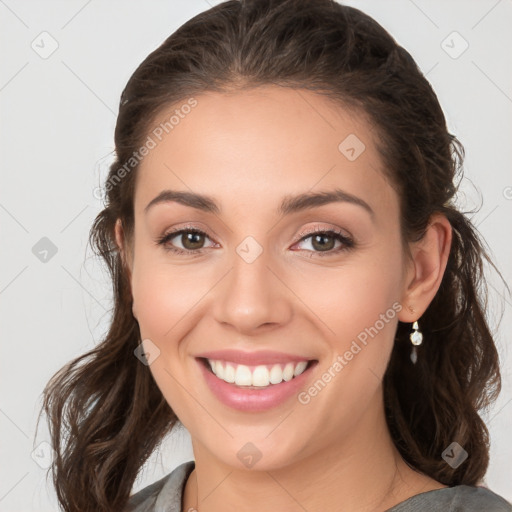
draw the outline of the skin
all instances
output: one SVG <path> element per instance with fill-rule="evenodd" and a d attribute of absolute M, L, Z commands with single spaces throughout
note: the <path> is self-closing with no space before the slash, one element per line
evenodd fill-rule
<path fill-rule="evenodd" d="M 197 95 L 197 105 L 143 160 L 138 171 L 135 198 L 135 227 L 133 244 L 125 242 L 121 221 L 116 225 L 116 238 L 129 272 L 133 297 L 133 311 L 141 330 L 141 340 L 149 339 L 161 352 L 149 368 L 167 401 L 191 435 L 196 466 L 186 483 L 182 510 L 198 509 L 202 512 L 271 510 L 290 511 L 383 511 L 417 494 L 446 486 L 410 468 L 399 455 L 390 436 L 384 416 L 382 378 L 388 364 L 398 320 L 411 323 L 421 317 L 438 290 L 447 261 L 451 239 L 450 223 L 442 216 L 434 216 L 424 238 L 404 249 L 400 236 L 399 198 L 384 174 L 371 126 L 359 115 L 347 111 L 314 92 L 267 86 L 247 91 Z M 304 406 L 295 397 L 265 412 L 241 412 L 221 404 L 207 387 L 194 356 L 208 350 L 231 348 L 250 351 L 268 349 L 303 355 L 319 361 L 304 389 L 308 388 L 348 349 L 358 334 L 374 324 L 395 303 L 402 308 L 326 386 Z M 329 191 L 337 187 L 364 200 L 374 212 L 373 218 L 363 207 L 344 201 L 280 217 L 275 210 L 284 197 L 305 192 Z M 191 225 L 205 232 L 203 253 L 197 256 L 173 254 L 154 241 L 172 229 Z M 145 206 L 165 188 L 212 195 L 222 209 L 219 214 L 206 213 L 174 202 L 158 204 L 145 213 Z M 307 228 L 340 229 L 357 241 L 353 249 L 336 252 L 341 243 L 328 238 L 329 255 L 318 255 L 323 249 L 301 235 Z M 351 133 L 365 143 L 365 150 L 352 162 L 337 147 Z M 247 236 L 252 236 L 264 251 L 249 264 L 235 250 Z M 263 454 L 251 470 L 238 459 L 237 453 L 249 441 Z M 181 234 L 167 244 L 181 248 L 190 246 Z M 168 119 L 175 105 L 160 118 Z"/>

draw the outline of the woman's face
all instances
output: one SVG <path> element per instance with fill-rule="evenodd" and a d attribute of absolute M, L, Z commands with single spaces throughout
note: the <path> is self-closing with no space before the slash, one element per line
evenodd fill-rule
<path fill-rule="evenodd" d="M 138 171 L 135 200 L 135 232 L 131 273 L 133 307 L 151 363 L 149 368 L 164 397 L 191 435 L 196 456 L 210 457 L 230 466 L 249 467 L 250 455 L 262 470 L 283 467 L 372 429 L 382 416 L 382 378 L 388 362 L 409 276 L 400 236 L 398 196 L 384 176 L 370 126 L 363 119 L 333 105 L 327 99 L 309 91 L 267 86 L 247 92 L 203 94 L 163 112 L 147 142 L 150 148 Z M 261 351 L 280 352 L 306 361 L 317 360 L 297 379 L 252 390 L 226 383 L 207 371 L 200 354 L 228 349 L 257 355 Z M 205 208 L 206 202 L 195 200 L 196 207 L 167 199 L 149 204 L 166 190 L 204 196 L 215 202 L 215 208 Z M 336 202 L 294 200 L 296 196 L 341 191 Z M 278 355 L 256 372 L 264 378 L 284 356 Z M 158 243 L 170 231 L 193 228 L 202 232 L 170 236 Z M 269 401 L 264 404 L 248 397 L 257 393 Z M 241 379 L 245 369 L 231 365 Z M 281 380 L 280 371 L 273 370 L 275 379 Z M 236 354 L 225 357 L 236 364 Z"/>

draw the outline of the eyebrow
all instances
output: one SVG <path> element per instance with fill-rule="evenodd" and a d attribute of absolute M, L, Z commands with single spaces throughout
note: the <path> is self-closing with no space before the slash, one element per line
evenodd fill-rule
<path fill-rule="evenodd" d="M 285 196 L 277 210 L 277 213 L 282 216 L 303 211 L 331 203 L 342 202 L 353 204 L 361 207 L 368 212 L 374 220 L 375 214 L 369 204 L 362 199 L 354 195 L 337 188 L 333 190 L 318 192 L 308 192 L 293 196 Z M 155 205 L 162 203 L 174 202 L 209 213 L 217 214 L 221 214 L 221 208 L 213 198 L 209 196 L 191 192 L 171 190 L 164 190 L 149 202 L 143 211 L 146 213 Z"/>

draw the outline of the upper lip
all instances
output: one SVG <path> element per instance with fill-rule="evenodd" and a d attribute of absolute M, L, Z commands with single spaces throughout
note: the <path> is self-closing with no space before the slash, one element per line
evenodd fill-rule
<path fill-rule="evenodd" d="M 199 358 L 206 358 L 212 360 L 218 360 L 229 361 L 238 364 L 242 364 L 250 366 L 279 363 L 286 363 L 290 362 L 297 363 L 303 361 L 310 361 L 311 358 L 274 351 L 261 351 L 249 352 L 230 349 L 223 350 L 211 351 L 196 355 Z"/>

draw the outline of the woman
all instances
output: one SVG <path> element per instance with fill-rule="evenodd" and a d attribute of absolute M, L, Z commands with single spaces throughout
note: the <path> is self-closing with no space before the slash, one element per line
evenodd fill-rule
<path fill-rule="evenodd" d="M 488 432 L 477 411 L 491 403 L 501 389 L 498 357 L 478 293 L 485 254 L 476 230 L 454 205 L 455 179 L 463 158 L 463 146 L 449 133 L 437 97 L 411 57 L 379 24 L 358 10 L 326 0 L 227 1 L 187 21 L 139 66 L 123 91 L 115 134 L 117 158 L 106 181 L 106 206 L 92 226 L 91 240 L 111 270 L 115 302 L 111 327 L 103 343 L 62 369 L 47 386 L 44 405 L 57 455 L 52 472 L 59 500 L 65 511 L 236 510 L 325 511 L 512 510 L 506 500 L 479 485 L 488 465 Z M 190 431 L 195 458 L 130 498 L 131 487 L 143 463 L 179 421 Z"/>

